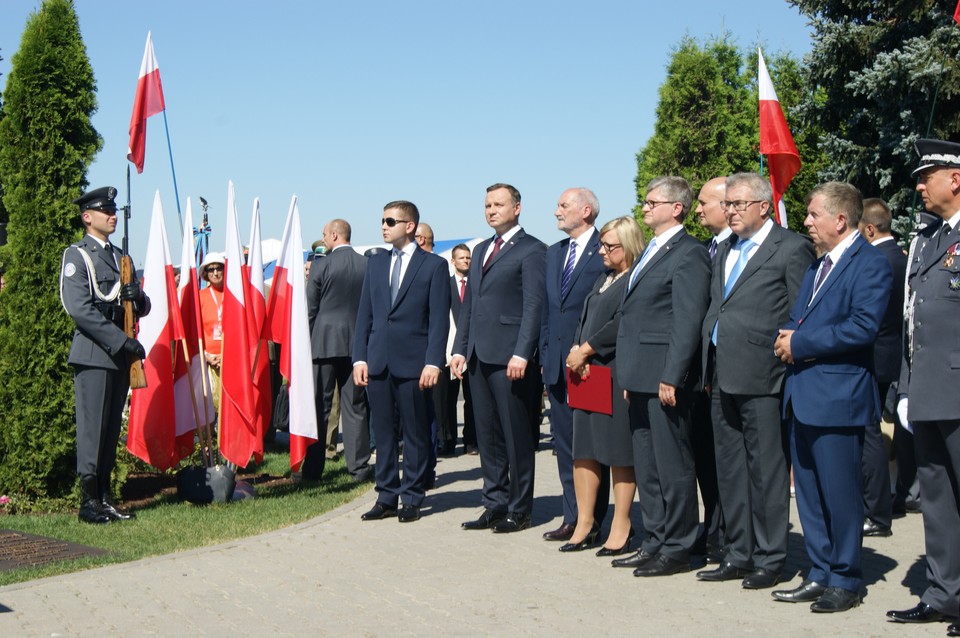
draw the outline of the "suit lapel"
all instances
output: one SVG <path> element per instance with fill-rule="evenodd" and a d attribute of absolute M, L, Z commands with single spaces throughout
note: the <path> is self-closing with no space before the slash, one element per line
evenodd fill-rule
<path fill-rule="evenodd" d="M 567 297 L 573 288 L 578 278 L 586 268 L 588 263 L 594 254 L 598 252 L 599 248 L 599 231 L 595 231 L 590 241 L 579 258 L 572 274 L 570 282 L 567 291 Z M 562 263 L 560 275 L 562 280 Z M 569 239 L 566 247 L 569 249 Z M 566 296 L 560 300 L 565 301 Z M 564 260 L 566 255 L 564 252 Z"/>
<path fill-rule="evenodd" d="M 932 236 L 928 238 L 922 246 L 919 252 L 920 256 L 920 262 L 917 274 L 922 274 L 943 260 L 949 247 L 956 243 L 960 238 L 960 233 L 955 232 L 951 232 L 948 237 L 942 237 L 944 223 L 942 221 Z"/>
<path fill-rule="evenodd" d="M 392 306 L 394 308 L 400 304 L 411 286 L 411 283 L 424 260 L 426 253 L 418 245 L 410 257 L 410 261 L 403 275 L 395 302 Z"/>
<path fill-rule="evenodd" d="M 95 253 L 103 263 L 115 272 L 119 272 L 117 261 L 105 248 L 101 247 L 97 241 L 88 235 L 85 238 L 85 243 L 88 250 Z"/>
<path fill-rule="evenodd" d="M 682 236 L 686 234 L 685 230 L 681 229 L 664 245 L 659 247 L 656 252 L 647 262 L 640 271 L 633 286 L 628 286 L 624 298 L 628 297 L 633 290 L 638 287 L 642 279 L 660 263 L 673 248 Z M 631 273 L 628 277 L 632 277 L 632 268 Z"/>
<path fill-rule="evenodd" d="M 496 265 L 511 248 L 515 246 L 520 239 L 525 236 L 524 230 L 520 229 L 513 236 L 510 240 L 504 243 L 496 256 L 492 259 L 488 270 Z M 487 247 L 493 240 L 486 241 Z M 485 254 L 486 250 L 481 254 Z"/>
<path fill-rule="evenodd" d="M 765 241 L 759 246 L 756 252 L 748 261 L 727 297 L 732 297 L 745 281 L 761 268 L 765 262 L 769 261 L 777 251 L 781 242 L 782 236 L 778 226 L 773 226 Z"/>
<path fill-rule="evenodd" d="M 809 314 L 840 279 L 853 260 L 856 259 L 862 247 L 866 243 L 862 236 L 859 236 L 844 253 L 836 266 L 834 266 L 829 275 L 813 299 L 808 305 L 804 313 L 804 317 Z M 816 263 L 818 269 L 823 259 L 823 256 Z"/>

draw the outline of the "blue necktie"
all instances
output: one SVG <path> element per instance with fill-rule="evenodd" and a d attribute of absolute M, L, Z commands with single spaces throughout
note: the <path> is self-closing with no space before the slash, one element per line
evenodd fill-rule
<path fill-rule="evenodd" d="M 750 250 L 757 244 L 749 239 L 739 241 L 739 256 L 727 279 L 723 293 L 723 298 L 726 299 L 734 285 L 744 269 L 748 261 Z M 719 319 L 715 324 L 711 340 L 715 346 L 717 342 L 718 326 Z"/>
<path fill-rule="evenodd" d="M 640 272 L 652 255 L 655 250 L 657 245 L 656 238 L 653 238 L 643 253 L 637 266 L 631 275 L 628 285 L 628 290 L 632 289 L 637 279 Z"/>
<path fill-rule="evenodd" d="M 562 300 L 566 295 L 567 291 L 568 291 L 574 268 L 576 256 L 576 243 L 571 240 L 570 247 L 567 260 L 562 274 L 560 294 Z"/>
<path fill-rule="evenodd" d="M 394 264 L 392 270 L 390 283 L 391 303 L 394 303 L 398 294 L 400 285 L 401 266 L 402 252 L 394 248 Z"/>

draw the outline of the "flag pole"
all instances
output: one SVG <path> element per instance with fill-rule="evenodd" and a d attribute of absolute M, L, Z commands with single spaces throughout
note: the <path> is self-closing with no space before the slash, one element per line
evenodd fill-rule
<path fill-rule="evenodd" d="M 175 198 L 181 230 L 183 227 L 183 223 L 176 176 L 174 165 L 171 142 L 170 137 L 166 109 L 162 110 L 168 147 L 168 152 L 170 160 L 171 170 L 175 194 Z"/>

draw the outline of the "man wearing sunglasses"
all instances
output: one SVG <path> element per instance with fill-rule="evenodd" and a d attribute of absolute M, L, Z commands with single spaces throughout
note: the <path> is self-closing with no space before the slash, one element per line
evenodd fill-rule
<path fill-rule="evenodd" d="M 61 302 L 77 326 L 68 361 L 74 367 L 77 443 L 77 471 L 80 477 L 81 501 L 79 521 L 101 524 L 130 519 L 133 515 L 115 508 L 110 493 L 110 478 L 115 462 L 123 410 L 129 385 L 130 357 L 145 358 L 144 348 L 137 340 L 126 336 L 123 330 L 122 301 L 131 301 L 138 316 L 145 316 L 150 310 L 150 299 L 143 293 L 135 276 L 130 284 L 120 285 L 121 252 L 108 241 L 117 226 L 116 188 L 102 187 L 86 193 L 74 201 L 80 208 L 85 234 L 82 240 L 66 249 L 63 256 L 60 284 Z"/>
<path fill-rule="evenodd" d="M 393 248 L 369 258 L 362 286 L 353 347 L 353 381 L 356 386 L 367 389 L 377 449 L 375 472 L 377 502 L 361 519 L 367 521 L 396 516 L 400 522 L 418 521 L 428 481 L 430 443 L 430 418 L 428 405 L 432 398 L 431 393 L 446 363 L 445 350 L 449 327 L 450 290 L 446 260 L 421 249 L 414 240 L 420 212 L 412 202 L 396 201 L 386 205 L 381 223 L 383 240 Z M 403 470 L 401 479 L 398 444 L 403 441 Z M 399 426 L 395 425 L 395 415 L 399 415 Z"/>

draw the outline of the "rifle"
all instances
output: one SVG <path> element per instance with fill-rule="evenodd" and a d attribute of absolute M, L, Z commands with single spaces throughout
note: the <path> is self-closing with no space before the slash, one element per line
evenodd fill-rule
<path fill-rule="evenodd" d="M 133 262 L 128 251 L 128 223 L 131 213 L 130 190 L 130 169 L 128 164 L 127 169 L 127 204 L 123 207 L 124 217 L 124 222 L 121 263 L 121 286 L 132 282 L 135 276 Z M 130 379 L 130 387 L 134 389 L 147 387 L 146 379 L 142 360 L 131 355 L 129 375 Z M 129 338 L 135 338 L 135 315 L 132 301 L 122 301 L 124 320 L 124 333 Z"/>

